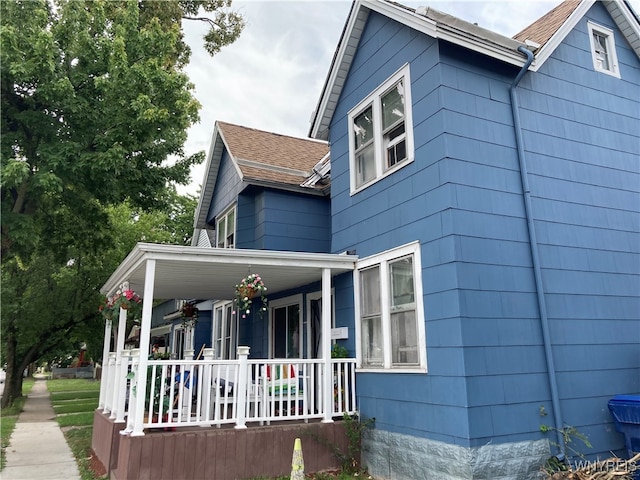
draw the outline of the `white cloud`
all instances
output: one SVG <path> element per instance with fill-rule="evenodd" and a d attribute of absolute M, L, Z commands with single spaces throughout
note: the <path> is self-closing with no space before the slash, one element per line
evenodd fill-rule
<path fill-rule="evenodd" d="M 202 105 L 199 123 L 190 129 L 185 149 L 187 154 L 209 149 L 214 122 L 218 120 L 294 136 L 306 137 L 311 114 L 316 105 L 351 5 L 350 1 L 298 1 L 234 1 L 233 6 L 245 16 L 247 26 L 237 41 L 212 58 L 203 50 L 201 37 L 207 25 L 189 21 L 185 26 L 186 40 L 192 48 L 192 59 L 186 70 L 195 86 L 195 96 Z M 513 1 L 425 1 L 400 2 L 411 6 L 426 5 L 511 37 L 561 2 L 559 0 Z M 203 178 L 204 164 L 192 170 L 192 184 L 187 188 L 180 188 L 181 192 L 195 193 Z M 636 9 L 640 0 L 632 0 Z"/>

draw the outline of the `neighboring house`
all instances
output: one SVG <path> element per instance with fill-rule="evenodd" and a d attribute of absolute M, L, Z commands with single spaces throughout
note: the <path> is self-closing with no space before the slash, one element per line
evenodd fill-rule
<path fill-rule="evenodd" d="M 193 247 L 138 245 L 102 289 L 108 295 L 124 280 L 150 298 L 214 298 L 213 315 L 212 339 L 216 360 L 238 366 L 239 346 L 250 346 L 250 359 L 298 359 L 297 371 L 308 363 L 320 369 L 313 388 L 318 407 L 296 418 L 320 418 L 328 424 L 341 411 L 326 392 L 350 388 L 328 374 L 331 335 L 355 356 L 355 397 L 360 416 L 376 419 L 364 442 L 363 461 L 375 478 L 406 479 L 534 478 L 549 455 L 575 455 L 563 443 L 562 430 L 572 426 L 590 439 L 591 449 L 574 440 L 571 446 L 590 458 L 625 455 L 623 436 L 615 430 L 606 402 L 616 394 L 640 394 L 640 23 L 625 1 L 566 1 L 511 39 L 427 7 L 409 8 L 392 1 L 359 0 L 354 2 L 311 123 L 309 141 L 216 122 L 205 181 L 195 216 Z M 259 272 L 269 285 L 269 308 L 266 317 L 237 318 L 231 301 L 234 284 L 248 272 Z M 137 418 L 130 426 L 134 436 L 150 425 Z"/>

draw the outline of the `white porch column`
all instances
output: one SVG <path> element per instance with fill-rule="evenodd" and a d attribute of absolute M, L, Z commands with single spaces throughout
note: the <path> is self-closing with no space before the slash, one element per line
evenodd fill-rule
<path fill-rule="evenodd" d="M 203 359 L 207 362 L 204 367 L 204 374 L 202 386 L 202 393 L 203 399 L 201 407 L 201 418 L 209 421 L 212 417 L 212 405 L 211 401 L 212 397 L 212 364 L 209 362 L 213 362 L 214 358 L 214 348 L 205 348 L 203 351 Z"/>
<path fill-rule="evenodd" d="M 239 369 L 238 382 L 235 386 L 237 403 L 237 419 L 235 427 L 237 429 L 246 429 L 246 403 L 248 359 L 250 348 L 249 346 L 238 346 Z"/>
<path fill-rule="evenodd" d="M 324 362 L 324 370 L 322 392 L 322 399 L 324 416 L 321 423 L 333 423 L 333 370 L 331 360 L 331 318 L 332 314 L 331 303 L 331 270 L 325 267 L 322 271 L 322 355 Z"/>
<path fill-rule="evenodd" d="M 105 323 L 105 327 L 103 348 L 102 361 L 100 385 L 100 392 L 98 409 L 104 409 L 107 392 L 108 374 L 108 358 L 110 346 L 112 326 L 112 322 L 110 319 L 106 319 Z"/>
<path fill-rule="evenodd" d="M 115 351 L 116 355 L 113 386 L 114 385 L 111 414 L 110 418 L 115 419 L 119 414 L 120 398 L 124 399 L 124 394 L 124 393 L 120 391 L 122 371 L 122 352 L 124 348 L 125 335 L 126 331 L 127 311 L 121 308 L 119 311 L 119 315 L 118 332 Z M 124 405 L 124 400 L 122 402 Z"/>
<path fill-rule="evenodd" d="M 139 353 L 139 349 L 132 349 L 129 353 L 131 360 L 131 366 L 132 378 L 129 383 L 128 412 L 126 424 L 126 428 L 120 431 L 120 435 L 129 435 L 133 431 L 136 415 L 136 397 L 138 374 Z M 143 415 L 141 411 L 139 415 Z"/>
<path fill-rule="evenodd" d="M 119 372 L 119 376 L 115 386 L 118 392 L 118 402 L 116 405 L 116 416 L 115 423 L 124 423 L 125 413 L 125 406 L 127 394 L 127 376 L 131 359 L 131 350 L 122 350 L 121 355 L 121 364 Z"/>
<path fill-rule="evenodd" d="M 152 311 L 154 294 L 156 262 L 155 259 L 147 259 L 146 264 L 141 327 L 140 334 L 140 356 L 138 370 L 138 376 L 137 389 L 135 403 L 136 414 L 132 436 L 140 436 L 144 435 L 143 426 L 146 391 L 147 371 L 148 361 Z"/>

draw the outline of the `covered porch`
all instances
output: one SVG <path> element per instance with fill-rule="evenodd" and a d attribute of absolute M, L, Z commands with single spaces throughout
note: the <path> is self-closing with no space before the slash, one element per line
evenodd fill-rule
<path fill-rule="evenodd" d="M 117 436 L 142 437 L 151 432 L 171 431 L 175 434 L 208 427 L 244 430 L 253 426 L 263 428 L 289 423 L 332 423 L 334 419 L 356 412 L 355 379 L 355 358 L 331 359 L 331 281 L 333 276 L 350 272 L 355 268 L 356 256 L 255 250 L 184 247 L 140 243 L 127 257 L 104 285 L 102 293 L 109 296 L 124 288 L 133 290 L 142 297 L 142 318 L 140 328 L 140 349 L 125 350 L 126 311 L 121 309 L 117 325 L 106 321 L 103 352 L 104 366 L 99 405 L 94 426 L 110 424 L 110 442 L 101 441 L 94 436 L 94 449 L 107 468 L 112 464 Z M 233 299 L 235 284 L 250 271 L 258 271 L 268 286 L 269 296 L 293 291 L 302 286 L 319 283 L 321 287 L 321 343 L 318 358 L 252 358 L 250 346 L 238 346 L 236 359 L 219 360 L 212 348 L 203 348 L 198 352 L 189 352 L 184 359 L 157 360 L 150 357 L 151 316 L 154 300 L 176 298 Z M 110 351 L 114 327 L 117 331 L 114 350 Z"/>

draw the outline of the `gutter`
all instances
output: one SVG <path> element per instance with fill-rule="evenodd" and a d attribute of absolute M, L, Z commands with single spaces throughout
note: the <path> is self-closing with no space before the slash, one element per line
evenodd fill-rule
<path fill-rule="evenodd" d="M 545 296 L 544 292 L 537 240 L 532 212 L 531 196 L 526 163 L 523 137 L 520 120 L 518 98 L 516 88 L 534 59 L 533 53 L 523 46 L 518 46 L 517 51 L 527 56 L 527 60 L 509 88 L 516 141 L 517 151 L 525 209 L 536 289 L 538 307 L 543 338 L 543 343 L 546 360 L 556 434 L 557 434 L 557 444 L 560 451 L 557 457 L 561 461 L 565 459 L 566 451 L 564 437 L 564 425 L 558 391 L 557 378 L 553 356 Z"/>

